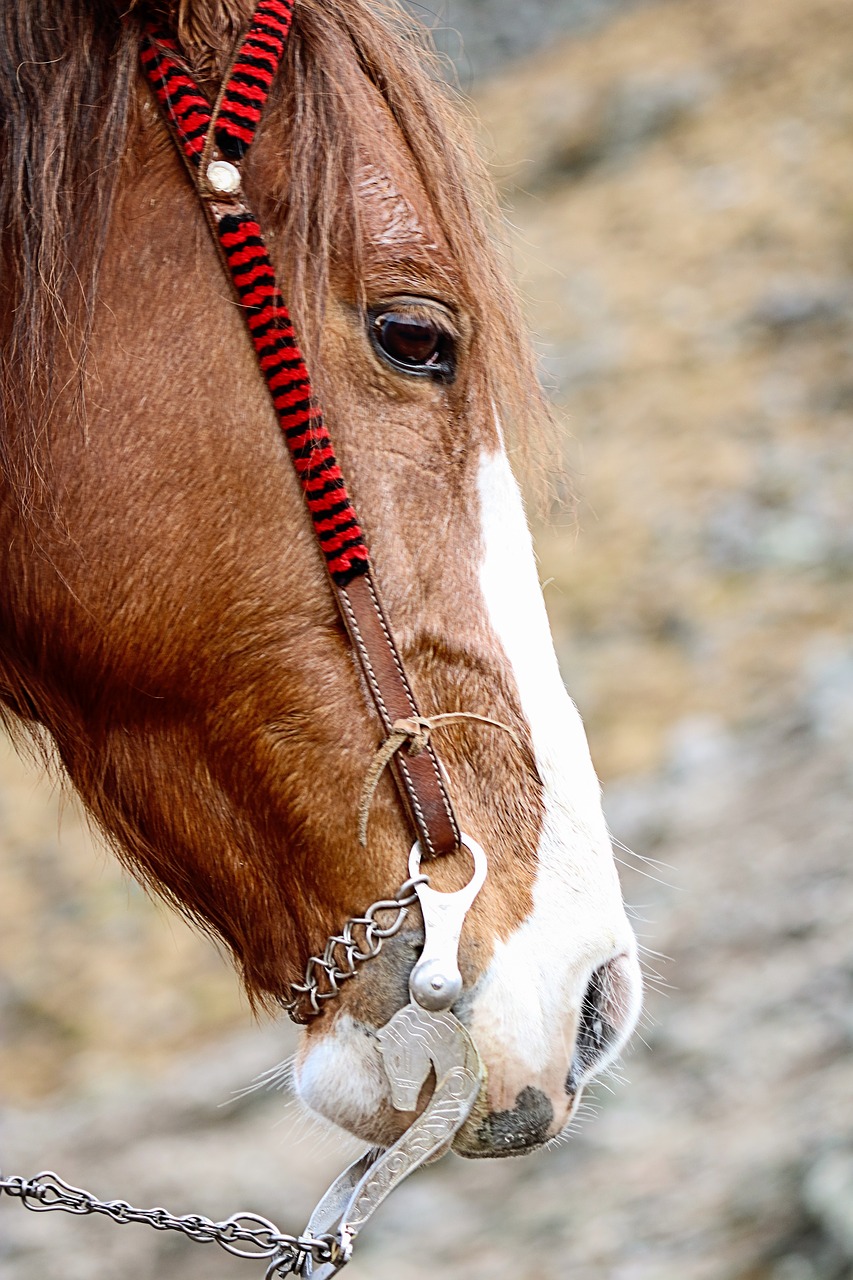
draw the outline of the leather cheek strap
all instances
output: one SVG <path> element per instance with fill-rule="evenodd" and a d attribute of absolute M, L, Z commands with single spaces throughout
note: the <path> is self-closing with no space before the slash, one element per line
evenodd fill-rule
<path fill-rule="evenodd" d="M 396 721 L 420 715 L 370 571 L 344 586 L 335 588 L 342 614 L 386 734 L 390 734 Z M 432 745 L 428 745 L 415 756 L 403 751 L 397 753 L 394 760 L 394 773 L 411 819 L 418 833 L 426 858 L 456 851 L 460 841 L 458 825 L 442 774 L 441 766 Z"/>

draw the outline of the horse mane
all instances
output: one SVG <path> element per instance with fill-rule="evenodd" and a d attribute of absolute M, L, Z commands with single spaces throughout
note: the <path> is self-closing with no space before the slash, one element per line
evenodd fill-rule
<path fill-rule="evenodd" d="M 60 394 L 63 398 L 63 429 L 67 429 L 69 367 L 76 410 L 84 422 L 83 367 L 98 291 L 98 274 L 134 116 L 140 27 L 150 12 L 165 13 L 176 26 L 185 57 L 197 75 L 215 83 L 246 19 L 248 0 L 132 0 L 130 9 L 114 0 L 29 0 L 4 4 L 0 27 L 0 303 L 0 458 L 11 497 L 26 515 L 49 493 L 49 444 Z M 285 112 L 292 163 L 287 190 L 277 194 L 270 208 L 289 253 L 288 300 L 309 358 L 318 333 L 330 267 L 343 228 L 357 233 L 356 154 L 346 88 L 355 60 L 390 107 L 459 267 L 463 294 L 476 323 L 474 368 L 484 390 L 522 439 L 541 411 L 533 360 L 517 300 L 502 268 L 501 222 L 490 183 L 422 32 L 394 6 L 371 0 L 299 0 L 272 111 Z M 350 205 L 340 209 L 341 191 Z"/>

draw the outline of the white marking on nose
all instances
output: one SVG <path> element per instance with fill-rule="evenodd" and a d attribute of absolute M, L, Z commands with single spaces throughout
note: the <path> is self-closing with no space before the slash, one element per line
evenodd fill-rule
<path fill-rule="evenodd" d="M 573 823 L 583 822 L 593 838 L 607 837 L 600 802 L 600 787 L 593 768 L 582 722 L 562 682 L 534 560 L 531 539 L 518 489 L 505 454 L 501 451 L 482 458 L 479 477 L 482 534 L 485 551 L 479 578 L 491 622 L 514 673 L 522 709 L 530 727 L 537 764 L 547 793 L 570 807 Z"/>
<path fill-rule="evenodd" d="M 365 1118 L 376 1111 L 387 1096 L 387 1082 L 373 1042 L 347 1014 L 340 1014 L 335 1022 L 333 1034 L 325 1037 L 311 1037 L 303 1041 L 295 1066 L 294 1079 L 297 1094 L 304 1105 L 317 1114 L 330 1118 L 343 1127 L 356 1131 Z"/>
<path fill-rule="evenodd" d="M 479 579 L 490 621 L 513 672 L 521 706 L 531 732 L 535 758 L 543 784 L 545 812 L 539 846 L 532 912 L 505 942 L 499 941 L 474 1003 L 471 1032 L 487 1060 L 494 1052 L 510 1073 L 520 1064 L 541 1073 L 561 1050 L 561 1031 L 571 1010 L 576 1017 L 592 970 L 622 950 L 634 955 L 634 940 L 625 914 L 600 800 L 600 790 L 578 712 L 565 690 L 553 646 L 520 495 L 504 451 L 482 456 L 478 480 L 484 553 Z"/>

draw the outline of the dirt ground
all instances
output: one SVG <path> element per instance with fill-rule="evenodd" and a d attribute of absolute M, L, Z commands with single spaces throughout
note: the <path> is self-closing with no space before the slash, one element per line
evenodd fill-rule
<path fill-rule="evenodd" d="M 351 1280 L 503 1280 L 853 1280 L 853 871 L 848 847 L 853 813 L 853 191 L 853 13 L 847 0 L 667 0 L 636 9 L 507 70 L 478 89 L 477 102 L 516 233 L 516 254 L 563 428 L 563 458 L 578 496 L 575 516 L 557 512 L 536 534 L 564 675 L 587 723 L 614 834 L 643 857 L 620 852 L 624 884 L 647 955 L 649 987 L 642 1031 L 620 1068 L 597 1086 L 569 1142 L 527 1159 L 475 1164 L 451 1158 L 402 1187 L 359 1243 Z M 290 1026 L 254 1026 L 224 960 L 177 919 L 147 900 L 90 838 L 78 814 L 8 750 L 0 764 L 0 1168 L 23 1172 L 49 1167 L 102 1194 L 221 1217 L 245 1206 L 293 1230 L 354 1148 L 300 1121 L 285 1092 L 228 1099 L 295 1046 Z M 86 1219 L 33 1216 L 0 1202 L 0 1280 L 215 1280 L 262 1274 L 262 1269 L 154 1232 Z"/>

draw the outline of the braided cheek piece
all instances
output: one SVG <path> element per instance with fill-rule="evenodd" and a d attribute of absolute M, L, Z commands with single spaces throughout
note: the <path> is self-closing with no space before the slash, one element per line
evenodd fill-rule
<path fill-rule="evenodd" d="M 237 210 L 213 215 L 214 227 L 236 292 L 241 303 L 248 330 L 313 521 L 315 532 L 332 579 L 341 587 L 370 568 L 369 553 L 318 405 L 313 396 L 310 379 L 257 219 L 241 202 Z M 217 149 L 232 162 L 240 163 L 253 139 L 291 27 L 292 0 L 262 0 L 235 57 L 214 122 L 210 105 L 181 65 L 175 38 L 154 23 L 147 27 L 140 61 L 188 163 L 198 169 L 212 128 Z"/>
<path fill-rule="evenodd" d="M 256 220 L 250 213 L 223 216 L 217 224 L 219 239 L 236 290 L 244 307 L 245 319 L 314 524 L 315 532 L 333 578 L 342 586 L 368 567 L 368 552 L 320 410 L 312 398 L 310 380 Z"/>
<path fill-rule="evenodd" d="M 261 0 L 248 33 L 233 64 L 217 115 L 215 137 L 218 148 L 229 160 L 241 160 L 252 141 L 276 72 L 281 60 L 292 20 L 292 0 Z"/>
<path fill-rule="evenodd" d="M 152 23 L 146 27 L 140 55 L 141 66 L 161 107 L 170 119 L 185 159 L 198 168 L 205 145 L 212 117 L 210 104 L 178 61 L 177 41 L 166 31 Z"/>

